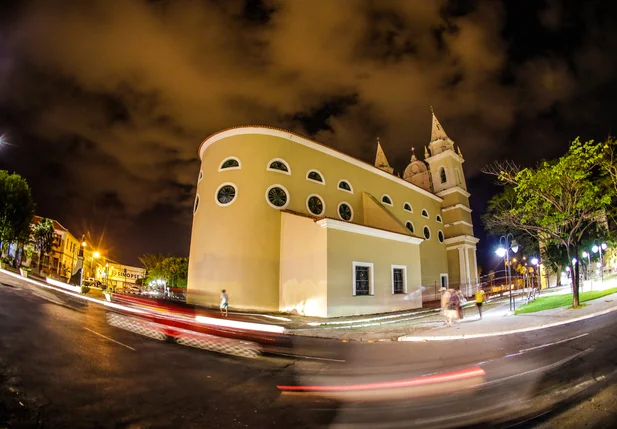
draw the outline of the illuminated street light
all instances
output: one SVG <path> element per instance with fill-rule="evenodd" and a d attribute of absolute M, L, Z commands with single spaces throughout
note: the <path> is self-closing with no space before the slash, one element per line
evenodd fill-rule
<path fill-rule="evenodd" d="M 601 278 L 603 282 L 604 267 L 603 269 L 603 258 L 602 251 L 607 249 L 608 245 L 604 242 L 599 246 L 596 244 L 593 245 L 592 250 L 595 253 L 599 253 L 600 259 L 600 265 L 598 266 L 601 270 Z"/>
<path fill-rule="evenodd" d="M 499 242 L 499 246 L 495 252 L 500 258 L 505 256 L 504 263 L 507 267 L 507 281 L 510 292 L 509 291 L 510 299 L 510 311 L 515 311 L 515 303 L 512 297 L 511 270 L 511 266 L 509 258 L 509 250 L 511 250 L 516 254 L 519 248 L 519 247 L 516 241 L 511 233 L 505 235 L 500 237 Z M 508 238 L 512 238 L 510 242 L 508 242 Z M 516 258 L 512 260 L 516 263 Z M 505 241 L 505 245 L 501 243 Z"/>
<path fill-rule="evenodd" d="M 538 265 L 539 261 L 538 258 L 533 257 L 531 261 L 532 265 Z"/>
<path fill-rule="evenodd" d="M 85 248 L 86 246 L 86 241 L 83 241 L 81 244 L 81 246 Z"/>
<path fill-rule="evenodd" d="M 101 256 L 100 253 L 101 252 L 96 251 L 93 253 L 93 257 L 96 259 L 97 259 Z"/>
<path fill-rule="evenodd" d="M 569 271 L 571 270 L 569 266 L 567 266 L 566 269 L 567 272 L 571 272 Z"/>
<path fill-rule="evenodd" d="M 573 257 L 572 262 L 573 265 L 577 264 L 578 261 L 575 257 L 574 259 Z"/>
<path fill-rule="evenodd" d="M 501 258 L 505 256 L 506 254 L 506 249 L 500 246 L 500 247 L 496 249 L 495 253 Z"/>

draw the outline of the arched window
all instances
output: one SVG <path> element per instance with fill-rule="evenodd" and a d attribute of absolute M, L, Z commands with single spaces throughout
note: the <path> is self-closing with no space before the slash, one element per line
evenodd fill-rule
<path fill-rule="evenodd" d="M 309 170 L 307 174 L 307 180 L 319 183 L 325 185 L 325 182 L 322 175 L 319 171 L 315 170 Z"/>
<path fill-rule="evenodd" d="M 392 200 L 389 195 L 385 194 L 384 194 L 381 199 L 382 203 L 392 206 L 393 205 Z"/>
<path fill-rule="evenodd" d="M 407 202 L 405 202 L 403 208 L 404 210 L 409 212 L 413 212 L 413 210 L 411 204 Z"/>
<path fill-rule="evenodd" d="M 440 215 L 437 215 L 436 217 L 436 221 L 440 223 L 442 223 L 442 219 Z"/>
<path fill-rule="evenodd" d="M 238 192 L 235 184 L 231 183 L 224 183 L 219 186 L 215 194 L 215 202 L 220 206 L 224 207 L 229 205 L 233 203 L 237 197 Z"/>
<path fill-rule="evenodd" d="M 272 171 L 287 174 L 291 174 L 291 171 L 289 166 L 287 162 L 282 159 L 276 158 L 271 160 L 268 164 L 267 171 Z"/>
<path fill-rule="evenodd" d="M 219 171 L 226 170 L 233 170 L 240 169 L 241 167 L 239 159 L 235 157 L 227 157 L 221 164 L 219 168 Z"/>
<path fill-rule="evenodd" d="M 338 214 L 341 219 L 347 221 L 351 221 L 353 218 L 353 210 L 351 206 L 351 205 L 346 202 L 340 202 L 338 206 Z"/>
<path fill-rule="evenodd" d="M 284 209 L 289 203 L 289 197 L 286 188 L 281 185 L 271 185 L 266 191 L 266 200 L 271 207 L 278 209 Z"/>
<path fill-rule="evenodd" d="M 322 198 L 318 195 L 312 193 L 307 199 L 306 203 L 308 211 L 312 214 L 317 216 L 325 214 L 325 204 Z"/>
<path fill-rule="evenodd" d="M 421 213 L 422 216 L 426 218 L 429 218 L 429 215 L 426 209 L 423 209 Z"/>
<path fill-rule="evenodd" d="M 200 198 L 197 194 L 194 203 L 194 214 L 196 214 L 197 210 L 198 210 Z"/>
<path fill-rule="evenodd" d="M 407 221 L 405 225 L 408 230 L 412 233 L 415 233 L 415 230 L 412 222 L 411 221 Z"/>
<path fill-rule="evenodd" d="M 203 178 L 203 171 L 200 171 L 198 177 L 198 184 L 200 183 Z"/>
<path fill-rule="evenodd" d="M 442 230 L 438 231 L 438 238 L 440 243 L 443 243 L 444 241 L 444 235 L 442 231 L 440 231 Z"/>
<path fill-rule="evenodd" d="M 429 230 L 428 226 L 424 226 L 423 230 L 424 236 L 427 240 L 429 240 L 431 236 L 430 229 Z"/>
<path fill-rule="evenodd" d="M 442 184 L 446 183 L 447 182 L 447 178 L 445 169 L 446 168 L 442 167 L 440 169 L 440 179 Z"/>
<path fill-rule="evenodd" d="M 353 189 L 348 181 L 344 180 L 340 180 L 337 187 L 338 187 L 338 189 L 348 192 L 353 193 Z"/>

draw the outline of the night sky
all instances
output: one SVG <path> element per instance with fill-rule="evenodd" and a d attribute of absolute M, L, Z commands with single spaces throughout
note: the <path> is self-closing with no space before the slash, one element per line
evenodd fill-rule
<path fill-rule="evenodd" d="M 77 235 L 85 233 L 118 260 L 132 264 L 146 251 L 188 255 L 192 207 L 199 164 L 197 149 L 204 137 L 225 127 L 258 123 L 292 130 L 366 161 L 373 162 L 377 135 L 394 169 L 402 171 L 408 163 L 412 145 L 421 155 L 430 138 L 431 105 L 448 134 L 463 151 L 476 233 L 481 239 L 477 253 L 485 272 L 500 262 L 491 257 L 494 241 L 486 238 L 479 216 L 496 188 L 479 170 L 491 160 L 508 158 L 527 165 L 562 154 L 573 138 L 603 139 L 617 128 L 613 106 L 617 95 L 617 3 L 610 1 L 360 1 L 291 0 L 287 1 L 107 0 L 0 1 L 0 130 L 6 143 L 0 149 L 0 167 L 24 175 L 32 186 L 38 214 L 56 219 Z"/>

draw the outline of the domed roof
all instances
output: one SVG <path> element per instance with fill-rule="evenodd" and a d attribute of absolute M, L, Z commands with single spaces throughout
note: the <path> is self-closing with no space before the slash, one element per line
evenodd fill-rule
<path fill-rule="evenodd" d="M 414 152 L 411 158 L 410 163 L 406 168 L 403 175 L 403 179 L 409 181 L 413 176 L 427 172 L 428 168 L 424 162 L 417 159 Z M 412 147 L 412 151 L 414 150 Z"/>

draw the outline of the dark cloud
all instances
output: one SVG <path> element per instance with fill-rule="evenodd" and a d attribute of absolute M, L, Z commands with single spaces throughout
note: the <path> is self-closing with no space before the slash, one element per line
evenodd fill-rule
<path fill-rule="evenodd" d="M 0 125 L 10 134 L 14 146 L 2 152 L 1 166 L 22 172 L 32 183 L 41 214 L 57 217 L 71 228 L 102 235 L 119 257 L 134 260 L 141 251 L 188 252 L 192 196 L 198 171 L 197 146 L 207 135 L 224 127 L 258 123 L 289 128 L 365 160 L 373 159 L 377 135 L 396 168 L 403 170 L 414 145 L 420 154 L 430 135 L 430 106 L 434 107 L 447 132 L 463 148 L 467 176 L 476 176 L 483 165 L 497 157 L 532 163 L 540 158 L 558 155 L 575 136 L 604 137 L 614 121 L 611 102 L 615 95 L 615 11 L 612 2 L 588 1 L 577 4 L 556 0 L 528 3 L 509 0 L 485 2 L 472 1 L 270 0 L 181 1 L 31 0 L 27 2 L 4 2 L 0 10 Z M 472 179 L 471 187 L 484 187 L 482 179 Z"/>

